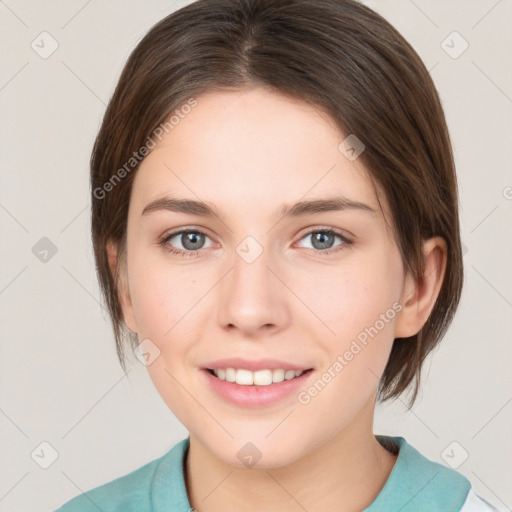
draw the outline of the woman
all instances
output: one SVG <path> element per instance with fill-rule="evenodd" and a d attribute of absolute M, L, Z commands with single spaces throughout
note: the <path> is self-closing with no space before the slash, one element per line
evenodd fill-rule
<path fill-rule="evenodd" d="M 413 384 L 411 406 L 417 395 L 423 361 L 447 331 L 460 299 L 463 275 L 455 168 L 444 114 L 432 80 L 417 54 L 396 30 L 376 13 L 352 0 L 199 0 L 171 14 L 154 26 L 131 54 L 106 112 L 91 158 L 92 234 L 99 279 L 113 323 L 119 357 L 123 365 L 127 344 L 145 365 L 161 397 L 191 434 L 167 453 L 135 471 L 69 501 L 60 511 L 232 510 L 441 511 L 496 510 L 473 492 L 470 482 L 460 473 L 425 458 L 401 437 L 373 435 L 374 402 L 396 398 Z"/>

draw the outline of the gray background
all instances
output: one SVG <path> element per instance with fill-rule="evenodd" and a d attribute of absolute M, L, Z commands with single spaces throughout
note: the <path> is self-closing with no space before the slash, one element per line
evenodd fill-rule
<path fill-rule="evenodd" d="M 2 241 L 0 276 L 1 346 L 0 371 L 0 511 L 50 511 L 77 494 L 129 472 L 164 453 L 188 434 L 156 393 L 143 365 L 133 356 L 125 376 L 116 359 L 112 330 L 101 304 L 90 242 L 88 163 L 91 147 L 106 106 L 128 54 L 151 26 L 167 14 L 190 2 L 98 0 L 44 1 L 0 0 L 0 34 L 2 50 L 0 72 L 1 163 L 0 214 Z M 477 492 L 505 511 L 512 507 L 512 390 L 510 373 L 512 302 L 511 240 L 512 184 L 511 164 L 512 88 L 512 6 L 510 0 L 454 1 L 392 0 L 366 2 L 396 27 L 420 54 L 438 87 L 451 132 L 458 171 L 466 274 L 463 298 L 454 323 L 439 348 L 425 364 L 422 390 L 414 409 L 406 414 L 403 400 L 376 409 L 374 433 L 402 436 L 428 458 L 453 467 L 470 479 Z M 59 47 L 45 59 L 40 55 L 51 48 L 53 38 Z M 457 31 L 470 46 L 460 55 L 464 42 L 451 32 Z"/>

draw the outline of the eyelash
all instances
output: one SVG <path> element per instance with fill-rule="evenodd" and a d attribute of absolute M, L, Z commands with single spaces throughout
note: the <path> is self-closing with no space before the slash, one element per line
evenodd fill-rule
<path fill-rule="evenodd" d="M 160 239 L 159 243 L 167 252 L 180 256 L 193 257 L 199 254 L 201 250 L 186 251 L 174 248 L 168 244 L 170 240 L 178 235 L 186 233 L 198 233 L 207 236 L 209 235 L 200 229 L 185 229 L 166 234 Z M 311 249 L 317 253 L 326 256 L 340 251 L 353 243 L 352 241 L 337 231 L 336 231 L 331 228 L 315 228 L 304 234 L 299 240 L 300 240 L 314 233 L 319 233 L 335 235 L 341 239 L 343 243 L 331 249 L 319 250 Z"/>

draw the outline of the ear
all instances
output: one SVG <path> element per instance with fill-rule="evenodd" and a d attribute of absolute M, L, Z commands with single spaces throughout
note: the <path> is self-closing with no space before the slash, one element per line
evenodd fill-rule
<path fill-rule="evenodd" d="M 130 296 L 127 275 L 127 271 L 126 258 L 118 258 L 118 246 L 110 240 L 107 244 L 107 251 L 110 270 L 115 280 L 116 272 L 119 269 L 119 274 L 117 294 L 122 310 L 124 323 L 132 332 L 137 333 L 134 311 Z"/>
<path fill-rule="evenodd" d="M 434 237 L 423 242 L 423 252 L 426 264 L 421 283 L 415 282 L 412 275 L 408 274 L 405 280 L 401 302 L 403 309 L 399 312 L 395 325 L 395 337 L 402 338 L 413 336 L 419 332 L 427 320 L 434 306 L 442 285 L 446 269 L 447 253 L 447 246 L 445 240 L 441 237 Z"/>

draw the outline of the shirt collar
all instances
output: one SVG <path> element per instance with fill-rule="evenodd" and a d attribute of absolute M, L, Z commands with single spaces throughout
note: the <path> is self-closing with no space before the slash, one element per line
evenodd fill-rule
<path fill-rule="evenodd" d="M 459 473 L 441 464 L 429 460 L 421 454 L 402 437 L 375 435 L 376 439 L 387 449 L 398 450 L 398 456 L 394 466 L 385 484 L 375 499 L 363 512 L 429 512 L 442 509 L 447 512 L 460 510 L 471 487 L 469 480 Z M 153 480 L 151 493 L 153 510 L 157 512 L 191 512 L 191 506 L 187 495 L 185 479 L 185 464 L 190 438 L 188 437 L 178 443 L 163 457 L 156 470 Z"/>
<path fill-rule="evenodd" d="M 428 459 L 420 453 L 402 437 L 396 437 L 376 435 L 377 440 L 386 448 L 395 447 L 398 451 L 398 456 L 394 466 L 385 484 L 375 499 L 363 512 L 430 512 L 434 510 L 442 510 L 446 512 L 459 511 L 464 502 L 471 485 L 469 481 L 464 476 L 452 469 Z"/>

